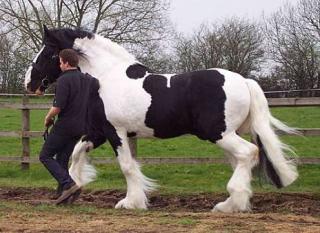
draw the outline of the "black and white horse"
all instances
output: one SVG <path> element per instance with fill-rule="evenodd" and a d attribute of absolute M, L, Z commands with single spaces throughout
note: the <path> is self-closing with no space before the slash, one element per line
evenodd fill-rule
<path fill-rule="evenodd" d="M 185 134 L 192 134 L 203 140 L 209 140 L 222 148 L 229 159 L 233 168 L 233 174 L 226 187 L 231 196 L 225 201 L 217 204 L 213 209 L 214 211 L 231 212 L 246 211 L 250 209 L 251 185 L 251 169 L 260 161 L 265 168 L 266 174 L 277 187 L 287 186 L 296 180 L 298 176 L 295 164 L 286 158 L 284 151 L 286 147 L 279 139 L 275 133 L 274 128 L 287 132 L 292 132 L 293 130 L 271 116 L 266 99 L 262 90 L 255 81 L 247 79 L 236 73 L 221 69 L 212 69 L 196 71 L 182 74 L 161 74 L 153 73 L 122 47 L 104 37 L 81 30 L 61 29 L 49 30 L 45 28 L 43 46 L 25 75 L 25 84 L 27 89 L 32 92 L 44 90 L 50 83 L 54 83 L 60 73 L 57 55 L 60 50 L 66 48 L 72 48 L 79 52 L 81 72 L 86 72 L 98 79 L 100 84 L 99 97 L 91 106 L 93 114 L 88 124 L 92 126 L 92 132 L 77 144 L 72 155 L 72 164 L 70 168 L 70 174 L 81 187 L 93 179 L 96 171 L 86 162 L 86 148 L 89 141 L 93 142 L 96 147 L 108 140 L 113 148 L 127 183 L 127 193 L 125 198 L 116 204 L 116 208 L 137 208 L 146 209 L 148 204 L 147 193 L 155 188 L 155 183 L 143 175 L 137 162 L 131 155 L 128 142 L 128 137 L 143 137 L 170 138 Z M 247 141 L 240 137 L 241 133 L 251 133 L 256 144 Z"/>

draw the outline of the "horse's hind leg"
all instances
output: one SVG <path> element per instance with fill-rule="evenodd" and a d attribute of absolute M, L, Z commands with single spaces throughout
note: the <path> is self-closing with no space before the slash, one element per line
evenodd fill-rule
<path fill-rule="evenodd" d="M 251 170 L 255 165 L 258 161 L 258 148 L 253 144 L 243 139 L 234 132 L 226 135 L 220 140 L 217 141 L 217 144 L 227 152 L 236 161 L 233 174 L 227 185 L 227 189 L 230 194 L 230 197 L 226 201 L 218 203 L 214 208 L 213 211 L 230 212 L 237 212 L 246 211 L 250 210 L 250 198 L 252 194 L 251 187 Z"/>
<path fill-rule="evenodd" d="M 125 198 L 120 201 L 116 204 L 115 208 L 119 208 L 134 209 L 136 208 L 141 209 L 147 209 L 148 200 L 146 194 L 147 193 L 154 190 L 156 187 L 152 180 L 143 175 L 140 169 L 140 165 L 137 162 L 132 156 L 130 151 L 129 144 L 126 132 L 122 132 L 116 131 L 121 139 L 122 145 L 118 147 L 116 151 L 117 153 L 117 158 L 120 165 L 122 171 L 126 179 L 127 185 L 127 193 Z"/>

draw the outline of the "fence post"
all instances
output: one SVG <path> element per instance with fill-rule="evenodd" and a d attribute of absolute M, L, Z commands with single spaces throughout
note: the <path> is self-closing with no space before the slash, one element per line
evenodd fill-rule
<path fill-rule="evenodd" d="M 133 158 L 136 158 L 137 154 L 137 138 L 129 138 L 129 146 L 131 153 L 131 154 Z"/>
<path fill-rule="evenodd" d="M 26 95 L 24 95 L 22 99 L 22 144 L 22 154 L 21 169 L 25 170 L 28 169 L 29 169 L 30 155 L 30 140 L 29 136 L 26 135 L 25 132 L 30 130 L 30 110 L 25 107 L 25 105 L 29 103 L 29 97 Z"/>

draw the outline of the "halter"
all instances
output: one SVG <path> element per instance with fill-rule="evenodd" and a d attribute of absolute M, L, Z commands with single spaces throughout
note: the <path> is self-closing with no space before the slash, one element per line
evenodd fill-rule
<path fill-rule="evenodd" d="M 49 46 L 54 48 L 54 54 L 50 57 L 45 57 L 48 58 L 43 66 L 38 66 L 40 65 L 32 61 L 32 66 L 37 72 L 41 74 L 45 73 L 44 68 L 51 60 L 56 58 L 58 55 L 56 52 L 58 51 L 57 46 L 52 43 L 45 43 L 45 46 Z M 54 82 L 51 77 L 46 74 L 44 78 L 41 80 L 41 84 L 39 87 L 40 91 L 44 91 L 48 88 L 50 84 Z"/>

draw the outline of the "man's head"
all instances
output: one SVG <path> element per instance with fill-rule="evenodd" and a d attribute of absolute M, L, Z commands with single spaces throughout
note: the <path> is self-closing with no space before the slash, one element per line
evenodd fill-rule
<path fill-rule="evenodd" d="M 78 68 L 77 67 L 79 62 L 79 58 L 77 53 L 75 50 L 71 49 L 64 49 L 59 52 L 60 63 L 60 69 L 63 71 L 70 69 Z"/>

